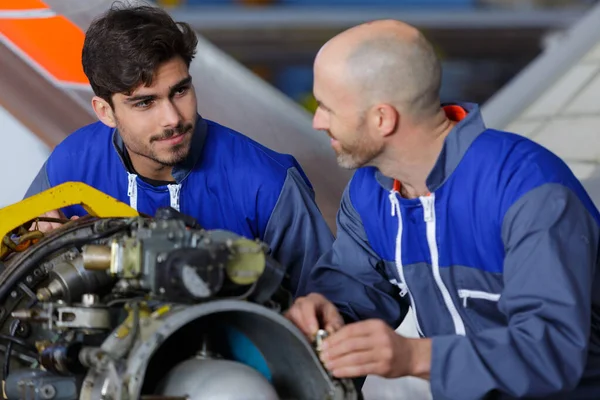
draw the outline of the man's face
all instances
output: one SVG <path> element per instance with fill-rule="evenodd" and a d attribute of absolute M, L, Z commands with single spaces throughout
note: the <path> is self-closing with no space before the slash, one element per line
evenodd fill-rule
<path fill-rule="evenodd" d="M 366 165 L 373 165 L 375 158 L 383 152 L 383 143 L 372 134 L 365 116 L 365 111 L 361 107 L 359 95 L 350 87 L 351 83 L 342 83 L 343 75 L 329 67 L 316 62 L 314 72 L 314 82 L 313 91 L 318 103 L 318 107 L 313 118 L 313 128 L 327 132 L 331 139 L 331 145 L 337 156 L 337 161 L 340 166 L 347 169 L 353 169 L 362 167 Z"/>
<path fill-rule="evenodd" d="M 113 95 L 114 115 L 117 127 L 125 145 L 129 152 L 149 159 L 161 166 L 172 166 L 184 160 L 189 152 L 197 114 L 197 104 L 196 97 L 187 66 L 181 58 L 177 57 L 160 65 L 156 71 L 151 87 L 140 86 L 129 95 L 117 94 Z"/>

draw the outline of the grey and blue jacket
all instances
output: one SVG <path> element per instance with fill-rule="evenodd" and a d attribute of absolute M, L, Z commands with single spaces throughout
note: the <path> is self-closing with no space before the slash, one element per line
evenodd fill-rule
<path fill-rule="evenodd" d="M 27 192 L 26 197 L 68 181 L 84 182 L 148 215 L 154 215 L 158 208 L 170 206 L 194 218 L 206 229 L 225 229 L 252 239 L 260 239 L 269 245 L 272 256 L 287 268 L 289 276 L 289 289 L 293 294 L 302 285 L 319 257 L 331 247 L 334 239 L 316 204 L 313 189 L 299 164 L 292 156 L 272 151 L 238 132 L 198 116 L 190 151 L 187 159 L 175 166 L 172 174 L 176 182 L 157 185 L 137 175 L 130 165 L 125 148 L 119 133 L 98 121 L 71 134 L 55 148 Z M 80 205 L 62 209 L 67 217 L 87 214 Z"/>
<path fill-rule="evenodd" d="M 461 104 L 467 114 L 448 135 L 438 159 L 427 180 L 430 195 L 414 199 L 401 198 L 392 181 L 373 168 L 361 168 L 356 172 L 345 190 L 337 218 L 338 234 L 332 249 L 320 259 L 310 277 L 306 292 L 319 292 L 334 302 L 347 320 L 383 319 L 394 328 L 400 324 L 410 305 L 420 336 L 432 338 L 431 388 L 434 399 L 464 400 L 488 398 L 533 398 L 600 399 L 600 277 L 597 269 L 600 234 L 600 216 L 581 184 L 559 158 L 538 144 L 518 135 L 486 128 L 476 104 Z"/>

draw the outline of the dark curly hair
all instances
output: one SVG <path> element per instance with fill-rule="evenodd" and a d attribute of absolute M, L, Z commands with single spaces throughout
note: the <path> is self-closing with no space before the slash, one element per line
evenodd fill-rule
<path fill-rule="evenodd" d="M 114 3 L 108 12 L 93 21 L 86 33 L 82 54 L 83 69 L 95 94 L 107 101 L 112 107 L 112 95 L 118 93 L 129 94 L 141 84 L 151 85 L 157 68 L 163 63 L 177 56 L 181 57 L 188 67 L 195 55 L 198 40 L 195 33 L 188 24 L 174 21 L 167 12 L 160 8 L 151 6 L 130 7 L 119 3 Z"/>

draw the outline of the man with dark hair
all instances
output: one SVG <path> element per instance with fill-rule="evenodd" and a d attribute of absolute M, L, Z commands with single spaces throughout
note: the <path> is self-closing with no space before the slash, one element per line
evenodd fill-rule
<path fill-rule="evenodd" d="M 272 256 L 288 269 L 287 288 L 294 294 L 319 256 L 331 247 L 334 238 L 315 204 L 313 188 L 293 156 L 276 153 L 241 134 L 197 115 L 197 103 L 189 67 L 194 56 L 197 43 L 196 35 L 186 23 L 175 23 L 163 9 L 151 7 L 113 8 L 92 23 L 86 34 L 82 56 L 84 70 L 95 93 L 92 106 L 100 121 L 84 127 L 73 133 L 56 147 L 27 192 L 26 197 L 68 181 L 84 182 L 146 214 L 154 215 L 158 208 L 168 206 L 195 218 L 205 229 L 225 229 L 253 239 L 258 238 L 270 246 Z M 68 218 L 84 215 L 85 211 L 80 205 L 60 210 Z"/>

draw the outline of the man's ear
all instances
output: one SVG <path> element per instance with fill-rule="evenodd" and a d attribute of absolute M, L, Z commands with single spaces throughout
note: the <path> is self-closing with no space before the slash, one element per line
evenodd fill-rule
<path fill-rule="evenodd" d="M 397 130 L 400 123 L 400 114 L 396 108 L 389 104 L 378 104 L 371 109 L 371 117 L 378 132 L 381 137 L 386 137 L 392 134 Z"/>
<path fill-rule="evenodd" d="M 92 100 L 92 106 L 99 120 L 111 128 L 115 128 L 117 124 L 115 116 L 112 108 L 109 103 L 105 100 L 95 95 Z"/>

